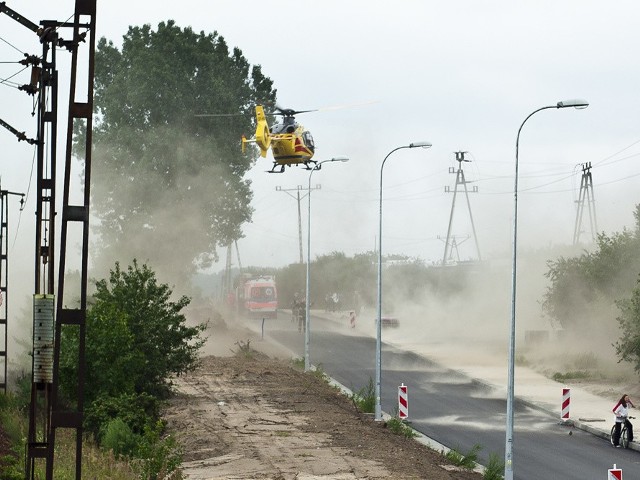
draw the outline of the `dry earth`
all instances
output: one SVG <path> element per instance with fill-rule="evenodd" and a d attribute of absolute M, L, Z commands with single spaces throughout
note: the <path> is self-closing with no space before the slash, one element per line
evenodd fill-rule
<path fill-rule="evenodd" d="M 441 479 L 480 480 L 481 474 L 453 468 L 442 455 L 414 440 L 392 433 L 383 422 L 374 422 L 370 416 L 358 412 L 350 400 L 316 375 L 296 369 L 287 355 L 247 330 L 216 336 L 216 345 L 209 344 L 201 366 L 195 371 L 176 380 L 177 394 L 164 414 L 170 428 L 185 447 L 184 473 L 191 479 L 337 479 Z M 248 341 L 251 348 L 249 353 L 246 348 Z"/>

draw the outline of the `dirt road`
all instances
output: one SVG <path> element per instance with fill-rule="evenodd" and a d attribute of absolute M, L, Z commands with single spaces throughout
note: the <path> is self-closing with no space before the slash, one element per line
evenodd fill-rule
<path fill-rule="evenodd" d="M 191 479 L 337 479 L 441 479 L 480 480 L 481 474 L 453 468 L 440 453 L 429 449 L 416 441 L 391 433 L 383 422 L 374 422 L 371 416 L 359 413 L 349 399 L 316 375 L 302 372 L 294 367 L 287 352 L 283 352 L 247 331 L 240 330 L 221 334 L 213 332 L 207 350 L 199 369 L 176 380 L 179 395 L 173 399 L 165 415 L 169 428 L 185 447 L 184 473 Z"/>

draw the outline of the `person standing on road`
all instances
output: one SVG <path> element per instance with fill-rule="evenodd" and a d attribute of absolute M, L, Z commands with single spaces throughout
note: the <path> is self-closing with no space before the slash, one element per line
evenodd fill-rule
<path fill-rule="evenodd" d="M 623 422 L 627 429 L 629 442 L 633 442 L 633 426 L 628 418 L 629 414 L 628 409 L 634 406 L 630 399 L 629 395 L 624 394 L 613 409 L 613 413 L 615 414 L 615 426 L 613 436 L 613 443 L 615 447 L 619 447 L 620 435 Z"/>
<path fill-rule="evenodd" d="M 351 328 L 355 328 L 356 320 L 356 315 L 355 311 L 350 311 L 350 318 L 349 316 L 350 326 Z"/>

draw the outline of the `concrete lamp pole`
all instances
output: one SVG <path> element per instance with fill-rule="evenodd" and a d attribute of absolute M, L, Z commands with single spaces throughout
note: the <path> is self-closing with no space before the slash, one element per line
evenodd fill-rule
<path fill-rule="evenodd" d="M 548 109 L 557 109 L 573 107 L 579 109 L 584 109 L 590 104 L 584 100 L 574 99 L 570 100 L 561 101 L 554 105 L 542 107 L 534 111 L 525 118 L 518 130 L 516 142 L 515 171 L 514 196 L 513 235 L 512 244 L 512 278 L 511 301 L 511 315 L 509 345 L 508 364 L 507 407 L 507 419 L 505 449 L 505 467 L 504 476 L 505 480 L 513 480 L 513 450 L 514 404 L 514 386 L 516 311 L 516 283 L 517 261 L 518 193 L 518 169 L 519 139 L 521 131 L 525 123 L 536 113 Z"/>
<path fill-rule="evenodd" d="M 311 257 L 310 253 L 311 223 L 311 180 L 314 172 L 321 169 L 322 164 L 329 162 L 346 162 L 350 160 L 347 157 L 342 156 L 324 160 L 314 165 L 309 175 L 308 192 L 308 221 L 307 244 L 306 284 L 305 318 L 305 332 L 304 355 L 304 368 L 305 372 L 310 370 L 311 365 L 310 364 L 309 347 L 310 339 L 310 265 Z"/>
<path fill-rule="evenodd" d="M 381 332 L 382 310 L 382 216 L 383 194 L 383 171 L 385 163 L 390 156 L 398 150 L 408 148 L 429 148 L 433 145 L 428 142 L 415 142 L 408 145 L 398 147 L 389 152 L 382 162 L 380 169 L 379 209 L 378 256 L 377 289 L 377 313 L 376 336 L 376 344 L 375 397 L 375 421 L 382 421 L 381 398 Z"/>

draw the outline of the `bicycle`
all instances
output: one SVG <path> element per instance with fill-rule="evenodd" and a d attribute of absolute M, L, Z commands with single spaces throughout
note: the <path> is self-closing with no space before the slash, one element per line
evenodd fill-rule
<path fill-rule="evenodd" d="M 619 442 L 619 446 L 623 447 L 623 448 L 627 449 L 629 445 L 628 431 L 627 428 L 626 423 L 622 423 L 620 434 Z M 610 438 L 610 443 L 615 447 L 613 438 L 614 438 L 615 425 L 611 427 Z M 635 419 L 635 417 L 631 416 L 627 419 Z"/>

